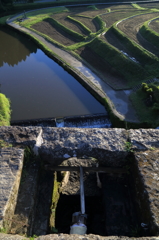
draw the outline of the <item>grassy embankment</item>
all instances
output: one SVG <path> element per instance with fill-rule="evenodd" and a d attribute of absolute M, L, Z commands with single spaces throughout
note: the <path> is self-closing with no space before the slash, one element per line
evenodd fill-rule
<path fill-rule="evenodd" d="M 106 31 L 106 23 L 102 20 L 100 16 L 96 15 L 98 16 L 94 17 L 94 19 L 93 19 L 96 23 L 97 24 L 99 29 L 96 33 L 95 36 L 97 36 L 99 34 L 104 33 L 102 32 Z"/>
<path fill-rule="evenodd" d="M 159 33 L 156 32 L 149 27 L 149 24 L 150 22 L 156 20 L 154 19 L 158 19 L 159 18 L 155 18 L 153 19 L 152 19 L 148 21 L 146 21 L 140 29 L 140 31 L 141 35 L 155 46 L 158 48 L 159 48 Z"/>
<path fill-rule="evenodd" d="M 117 72 L 127 80 L 127 85 L 126 87 L 127 89 L 132 87 L 142 81 L 142 79 L 146 79 L 147 77 L 146 72 L 140 65 L 133 61 L 127 56 L 125 55 L 116 48 L 111 45 L 103 40 L 97 38 L 89 44 L 90 49 L 91 47 L 92 52 L 94 52 L 99 55 L 102 59 L 104 61 L 109 63 L 116 71 Z"/>
<path fill-rule="evenodd" d="M 0 126 L 9 126 L 10 124 L 10 116 L 11 112 L 10 107 L 10 103 L 9 98 L 8 100 L 4 94 L 0 93 Z"/>

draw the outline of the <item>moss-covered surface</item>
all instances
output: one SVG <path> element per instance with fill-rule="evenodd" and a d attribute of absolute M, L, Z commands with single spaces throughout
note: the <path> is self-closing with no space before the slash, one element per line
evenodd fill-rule
<path fill-rule="evenodd" d="M 59 198 L 60 198 L 60 190 L 61 182 L 58 182 L 57 177 L 57 172 L 55 172 L 54 175 L 54 182 L 53 187 L 52 202 L 51 208 L 50 221 L 50 228 L 51 232 L 55 232 L 56 231 L 55 224 L 56 210 Z"/>

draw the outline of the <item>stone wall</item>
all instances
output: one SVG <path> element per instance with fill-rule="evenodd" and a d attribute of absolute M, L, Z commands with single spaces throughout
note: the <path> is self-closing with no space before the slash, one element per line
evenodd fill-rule
<path fill-rule="evenodd" d="M 10 194 L 3 192 L 4 186 L 0 180 L 0 190 L 3 193 L 0 200 L 1 215 L 3 215 L 3 220 L 8 218 L 6 209 L 10 208 L 11 214 L 11 218 L 16 203 L 17 191 L 19 184 L 23 158 L 23 152 L 22 147 L 29 146 L 33 149 L 34 153 L 40 155 L 42 159 L 52 165 L 60 165 L 63 161 L 72 157 L 83 158 L 93 157 L 98 159 L 100 165 L 108 167 L 122 167 L 129 164 L 128 159 L 131 153 L 132 162 L 130 171 L 133 176 L 137 204 L 140 212 L 142 212 L 141 223 L 143 226 L 143 231 L 147 231 L 147 229 L 154 235 L 159 235 L 159 215 L 158 211 L 159 203 L 159 199 L 158 195 L 159 189 L 159 140 L 158 136 L 159 130 L 149 129 L 128 130 L 122 129 L 91 129 L 69 128 L 31 127 L 20 127 L 0 127 L 0 139 L 10 144 L 14 147 L 9 150 L 7 149 L 1 149 L 0 162 L 1 179 L 7 179 L 12 177 L 10 189 Z M 2 169 L 5 169 L 4 162 L 8 161 L 12 162 L 9 168 L 7 167 L 2 176 Z M 17 183 L 16 190 L 14 190 L 15 180 Z M 7 200 L 2 205 L 2 199 Z M 1 218 L 1 227 L 2 225 L 2 216 Z M 7 204 L 10 202 L 15 204 Z M 15 157 L 17 154 L 17 161 Z M 54 237 L 50 238 L 48 239 L 54 239 Z"/>
<path fill-rule="evenodd" d="M 9 228 L 14 212 L 16 204 L 18 191 L 19 187 L 22 169 L 23 163 L 23 150 L 21 149 L 11 148 L 7 148 L 5 149 L 1 149 L 0 152 L 0 228 Z"/>

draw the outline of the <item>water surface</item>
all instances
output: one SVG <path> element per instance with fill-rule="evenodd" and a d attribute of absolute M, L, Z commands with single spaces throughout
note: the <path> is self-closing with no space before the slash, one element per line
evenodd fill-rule
<path fill-rule="evenodd" d="M 21 120 L 41 118 L 58 117 L 98 113 L 104 113 L 105 109 L 75 78 L 70 75 L 61 67 L 51 59 L 49 58 L 28 39 L 18 33 L 2 28 L 0 32 L 0 90 L 11 100 L 12 116 L 12 120 Z"/>

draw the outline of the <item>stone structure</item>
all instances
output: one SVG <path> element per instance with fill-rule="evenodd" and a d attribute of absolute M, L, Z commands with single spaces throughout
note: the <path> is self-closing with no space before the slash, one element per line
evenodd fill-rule
<path fill-rule="evenodd" d="M 32 127 L 0 127 L 0 139 L 2 139 L 9 143 L 13 144 L 15 146 L 31 146 L 36 154 L 40 154 L 42 157 L 53 165 L 57 165 L 68 158 L 73 157 L 77 157 L 79 158 L 84 156 L 98 158 L 100 163 L 105 165 L 117 167 L 122 166 L 123 160 L 127 155 L 127 151 L 125 149 L 125 144 L 128 140 L 128 132 L 124 129 L 94 129 L 70 128 Z"/>
<path fill-rule="evenodd" d="M 151 234 L 158 235 L 159 235 L 159 213 L 158 215 L 159 209 L 159 151 L 155 149 L 143 152 L 134 152 L 135 164 L 134 168 L 135 184 L 136 191 L 135 191 L 137 196 L 136 199 L 138 199 L 138 205 L 140 209 L 139 211 L 142 213 L 139 217 L 140 217 L 140 222 L 143 223 L 143 228 L 146 230 L 151 229 Z"/>
<path fill-rule="evenodd" d="M 1 149 L 0 154 L 0 228 L 6 228 L 10 227 L 10 225 L 14 212 L 16 204 L 19 186 L 21 175 L 23 163 L 23 151 L 22 149 L 8 148 L 6 149 Z"/>
<path fill-rule="evenodd" d="M 27 127 L 20 127 L 0 127 L 0 140 L 6 141 L 15 147 L 22 148 L 26 146 L 31 146 L 35 153 L 40 155 L 44 161 L 52 165 L 60 165 L 63 161 L 73 157 L 82 158 L 97 158 L 100 165 L 107 167 L 121 167 L 129 165 L 132 176 L 134 176 L 133 180 L 135 188 L 135 194 L 139 212 L 141 213 L 140 219 L 143 232 L 149 231 L 151 235 L 159 236 L 159 215 L 158 211 L 159 205 L 159 199 L 158 195 L 159 189 L 159 137 L 158 139 L 159 130 L 149 129 L 128 130 L 122 129 L 85 129 L 71 128 Z M 4 195 L 4 185 L 0 180 L 0 193 L 3 193 L 0 199 L 1 204 L 4 198 L 4 203 L 0 205 L 1 213 L 6 220 L 8 217 L 8 209 L 10 209 L 10 216 L 11 218 L 14 210 L 17 194 L 17 190 L 19 185 L 19 181 L 21 173 L 23 158 L 23 149 L 12 148 L 10 149 L 2 149 L 0 157 L 0 172 L 7 166 L 7 171 L 0 174 L 0 178 L 3 179 L 12 178 L 12 187 L 10 184 L 10 195 L 7 191 Z M 37 238 L 40 240 L 67 239 L 99 239 L 103 240 L 112 239 L 119 239 L 116 237 L 84 236 L 83 237 L 79 236 L 77 237 L 60 234 L 58 235 L 49 235 Z M 17 237 L 13 238 L 9 234 L 7 239 L 24 239 L 26 238 Z M 142 239 L 159 239 L 158 237 L 143 237 Z M 6 235 L 1 234 L 0 239 L 5 239 Z M 10 166 L 9 168 L 7 162 L 9 158 Z M 120 239 L 128 239 L 130 238 L 126 237 Z M 131 157 L 131 164 L 128 162 Z M 15 188 L 15 180 L 17 184 Z M 1 227 L 2 225 L 2 217 L 1 219 Z"/>
<path fill-rule="evenodd" d="M 139 151 L 152 150 L 154 148 L 159 148 L 159 129 L 138 129 L 136 130 L 128 130 L 129 139 L 132 144 L 132 147 L 134 151 Z"/>
<path fill-rule="evenodd" d="M 136 240 L 159 240 L 159 237 L 149 237 L 131 238 L 124 236 L 121 237 L 117 236 L 104 236 L 106 237 L 91 234 L 89 235 L 79 236 L 81 235 L 76 235 L 58 234 L 49 234 L 51 235 L 40 236 L 36 238 L 35 236 L 34 240 Z M 30 240 L 30 238 L 24 237 L 25 236 L 13 235 L 0 233 L 0 240 Z"/>

